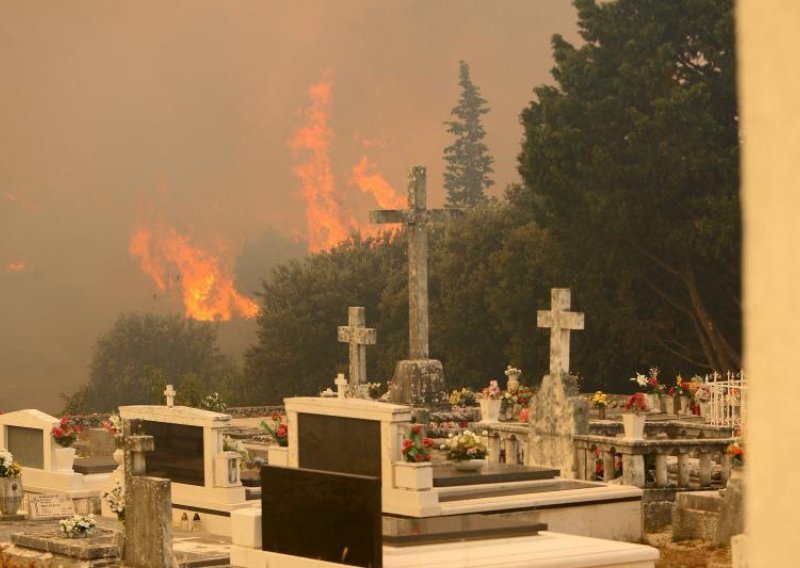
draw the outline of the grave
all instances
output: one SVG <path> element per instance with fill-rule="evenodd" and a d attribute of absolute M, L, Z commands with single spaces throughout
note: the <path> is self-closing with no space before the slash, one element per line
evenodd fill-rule
<path fill-rule="evenodd" d="M 57 446 L 50 434 L 53 427 L 59 425 L 59 419 L 35 409 L 26 409 L 0 415 L 0 448 L 7 448 L 23 468 L 22 478 L 24 489 L 27 493 L 57 493 L 69 496 L 75 503 L 76 510 L 81 513 L 87 513 L 96 509 L 99 504 L 99 496 L 109 477 L 107 472 L 83 474 L 73 471 L 57 470 L 55 464 L 55 451 Z"/>
<path fill-rule="evenodd" d="M 271 512 L 262 518 L 258 510 L 239 510 L 232 514 L 233 535 L 230 564 L 245 568 L 252 568 L 275 565 L 284 568 L 321 568 L 329 566 L 355 566 L 375 568 L 433 568 L 445 564 L 454 568 L 505 567 L 565 567 L 652 568 L 659 555 L 657 550 L 646 546 L 552 533 L 539 521 L 480 515 L 465 515 L 419 519 L 381 514 L 381 479 L 374 477 L 303 469 L 264 466 L 262 470 L 263 488 L 263 509 Z"/>
<path fill-rule="evenodd" d="M 129 424 L 134 433 L 153 436 L 155 450 L 148 455 L 146 462 L 146 475 L 169 479 L 171 483 L 172 515 L 177 523 L 185 512 L 190 518 L 199 513 L 203 531 L 219 535 L 230 535 L 230 513 L 239 508 L 258 507 L 258 501 L 249 497 L 239 478 L 239 453 L 223 451 L 223 438 L 232 418 L 228 415 L 184 406 L 120 406 L 120 417 Z M 168 404 L 174 396 L 174 390 L 167 394 Z"/>

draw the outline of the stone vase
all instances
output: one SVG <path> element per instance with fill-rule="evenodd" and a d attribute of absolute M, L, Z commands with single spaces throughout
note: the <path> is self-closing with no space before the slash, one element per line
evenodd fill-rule
<path fill-rule="evenodd" d="M 682 413 L 686 415 L 691 414 L 691 398 L 682 394 L 681 396 L 675 398 L 680 398 L 680 402 Z"/>
<path fill-rule="evenodd" d="M 646 398 L 647 402 L 648 410 L 652 412 L 657 412 L 660 407 L 660 398 L 658 394 L 648 393 L 650 394 L 646 394 Z"/>
<path fill-rule="evenodd" d="M 668 395 L 664 394 L 660 395 L 659 396 L 659 410 L 660 412 L 665 414 L 667 413 L 668 401 L 667 399 Z"/>
<path fill-rule="evenodd" d="M 682 408 L 682 397 L 676 394 L 673 398 L 673 411 L 675 415 L 677 415 L 681 414 Z"/>
<path fill-rule="evenodd" d="M 480 399 L 481 417 L 481 422 L 497 422 L 499 419 L 499 415 L 501 403 L 501 399 Z"/>
<path fill-rule="evenodd" d="M 21 505 L 24 495 L 22 482 L 21 478 L 0 477 L 0 516 L 11 515 L 16 515 Z"/>
<path fill-rule="evenodd" d="M 395 485 L 401 488 L 419 490 L 427 490 L 433 488 L 433 468 L 431 462 L 421 462 L 417 463 L 409 462 L 395 462 Z"/>
<path fill-rule="evenodd" d="M 645 416 L 637 413 L 627 413 L 622 415 L 625 437 L 625 438 L 638 439 L 643 439 L 645 420 Z"/>
<path fill-rule="evenodd" d="M 519 379 L 520 375 L 515 373 L 508 375 L 507 386 L 507 391 L 511 393 L 515 393 L 518 391 L 520 384 Z"/>
<path fill-rule="evenodd" d="M 73 467 L 76 453 L 75 449 L 71 447 L 67 448 L 61 447 L 56 447 L 54 454 L 54 467 L 57 472 L 73 472 Z"/>
<path fill-rule="evenodd" d="M 599 406 L 598 409 L 598 416 L 599 420 L 606 420 L 606 407 L 604 406 Z"/>
<path fill-rule="evenodd" d="M 669 416 L 675 416 L 676 414 L 674 397 L 667 395 L 665 396 L 668 397 L 666 401 L 666 411 Z"/>
<path fill-rule="evenodd" d="M 486 465 L 487 461 L 484 457 L 484 459 L 476 459 L 457 461 L 453 461 L 454 468 L 459 471 L 478 471 Z"/>

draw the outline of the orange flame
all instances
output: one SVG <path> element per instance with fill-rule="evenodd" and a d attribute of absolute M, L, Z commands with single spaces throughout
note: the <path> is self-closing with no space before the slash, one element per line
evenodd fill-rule
<path fill-rule="evenodd" d="M 334 180 L 329 153 L 330 142 L 334 135 L 333 130 L 328 125 L 332 100 L 331 83 L 327 79 L 313 85 L 309 88 L 310 106 L 300 111 L 306 122 L 297 130 L 290 145 L 298 156 L 307 152 L 310 154 L 305 162 L 295 167 L 294 171 L 303 184 L 302 193 L 307 205 L 306 214 L 309 251 L 315 252 L 329 248 L 346 239 L 351 232 L 358 229 L 358 224 L 350 213 L 344 210 L 334 196 Z"/>
<path fill-rule="evenodd" d="M 23 272 L 26 268 L 25 262 L 23 260 L 18 262 L 12 262 L 7 265 L 7 271 L 12 273 L 16 273 Z"/>
<path fill-rule="evenodd" d="M 234 285 L 231 273 L 221 268 L 219 258 L 190 243 L 189 237 L 180 234 L 172 227 L 161 228 L 154 231 L 145 227 L 138 227 L 131 237 L 129 244 L 129 254 L 140 259 L 140 269 L 152 278 L 161 292 L 165 292 L 174 283 L 181 288 L 186 317 L 202 321 L 230 320 L 234 313 L 249 319 L 257 316 L 259 308 L 257 303 L 239 294 Z M 168 265 L 172 265 L 178 272 L 177 276 L 168 278 Z"/>
<path fill-rule="evenodd" d="M 361 159 L 357 165 L 353 168 L 350 183 L 358 186 L 362 192 L 372 195 L 381 209 L 400 209 L 404 208 L 406 204 L 404 198 L 396 193 L 389 183 L 379 173 L 371 174 L 367 174 L 370 164 L 367 157 L 362 155 Z"/>

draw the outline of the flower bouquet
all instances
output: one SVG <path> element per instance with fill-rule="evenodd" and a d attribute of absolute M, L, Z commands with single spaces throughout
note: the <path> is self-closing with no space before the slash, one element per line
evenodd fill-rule
<path fill-rule="evenodd" d="M 288 425 L 282 422 L 281 416 L 280 412 L 276 411 L 271 414 L 272 425 L 265 421 L 261 421 L 261 426 L 278 446 L 283 447 L 288 446 Z"/>
<path fill-rule="evenodd" d="M 630 396 L 624 406 L 624 410 L 633 411 L 623 415 L 623 422 L 626 438 L 630 438 L 639 439 L 643 438 L 645 418 L 642 413 L 648 408 L 644 393 L 638 392 Z"/>
<path fill-rule="evenodd" d="M 21 467 L 18 462 L 14 462 L 12 453 L 6 450 L 0 450 L 0 478 L 18 479 L 21 475 Z"/>
<path fill-rule="evenodd" d="M 96 522 L 93 515 L 87 515 L 89 516 L 75 515 L 70 518 L 64 519 L 60 521 L 60 530 L 67 538 L 83 538 L 91 535 L 94 531 L 96 527 Z"/>
<path fill-rule="evenodd" d="M 431 456 L 430 449 L 434 442 L 429 438 L 421 436 L 421 425 L 412 426 L 408 437 L 404 439 L 401 451 L 406 462 L 414 463 L 421 462 L 427 462 L 431 461 Z"/>
<path fill-rule="evenodd" d="M 102 426 L 114 437 L 116 447 L 121 449 L 124 437 L 121 418 L 119 414 L 111 414 L 107 419 L 102 422 Z"/>
<path fill-rule="evenodd" d="M 484 465 L 487 453 L 487 449 L 483 438 L 469 430 L 465 430 L 459 435 L 451 435 L 441 448 L 447 450 L 447 458 L 454 463 L 457 469 L 460 467 L 467 469 L 478 469 Z M 471 462 L 475 462 L 474 466 Z"/>
<path fill-rule="evenodd" d="M 449 397 L 449 402 L 454 405 L 468 407 L 474 406 L 477 400 L 476 393 L 468 388 L 462 388 L 460 391 L 456 390 L 452 391 Z"/>
<path fill-rule="evenodd" d="M 727 453 L 730 457 L 731 465 L 734 467 L 743 467 L 745 460 L 745 450 L 743 441 L 741 439 L 729 445 L 727 449 Z"/>
<path fill-rule="evenodd" d="M 51 431 L 51 435 L 56 443 L 63 448 L 71 448 L 81 430 L 80 426 L 67 417 L 63 417 L 58 426 L 53 427 Z"/>
<path fill-rule="evenodd" d="M 119 521 L 124 522 L 125 518 L 125 494 L 124 489 L 120 483 L 117 481 L 111 491 L 105 492 L 102 495 L 103 500 L 108 504 L 110 510 L 116 514 Z"/>

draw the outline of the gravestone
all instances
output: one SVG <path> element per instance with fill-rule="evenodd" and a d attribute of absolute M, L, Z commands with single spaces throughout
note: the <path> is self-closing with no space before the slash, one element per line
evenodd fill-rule
<path fill-rule="evenodd" d="M 76 511 L 72 499 L 63 494 L 28 495 L 28 511 L 27 516 L 29 520 L 44 520 L 63 519 L 74 515 Z"/>
<path fill-rule="evenodd" d="M 374 477 L 292 468 L 262 466 L 262 510 L 269 513 L 262 516 L 262 550 L 360 567 L 382 568 L 381 481 Z"/>
<path fill-rule="evenodd" d="M 299 467 L 308 469 L 370 476 L 381 478 L 381 433 L 380 422 L 360 419 L 302 413 L 298 413 L 298 451 Z"/>
<path fill-rule="evenodd" d="M 6 433 L 7 438 L 6 443 L 7 449 L 11 452 L 15 459 L 21 466 L 40 469 L 44 469 L 45 432 L 41 429 L 16 426 L 6 426 Z"/>
<path fill-rule="evenodd" d="M 588 433 L 588 405 L 580 396 L 577 379 L 569 374 L 569 359 L 570 331 L 584 328 L 584 317 L 582 313 L 570 312 L 570 289 L 551 289 L 551 310 L 538 312 L 538 327 L 550 328 L 550 373 L 544 377 L 531 405 L 529 447 L 526 454 L 529 465 L 552 467 L 560 470 L 563 477 L 577 478 L 575 455 L 572 440 L 573 435 Z"/>
<path fill-rule="evenodd" d="M 409 294 L 409 337 L 410 359 L 397 362 L 394 374 L 391 395 L 392 402 L 408 404 L 420 404 L 443 401 L 445 394 L 443 363 L 429 357 L 428 268 L 428 254 L 427 231 L 429 226 L 438 223 L 443 223 L 461 214 L 459 209 L 428 210 L 426 202 L 426 167 L 415 166 L 409 169 L 408 180 L 408 210 L 379 210 L 370 212 L 370 222 L 386 224 L 404 224 L 408 240 Z"/>
<path fill-rule="evenodd" d="M 142 421 L 138 423 L 142 433 L 153 437 L 155 448 L 147 457 L 147 474 L 152 476 L 165 478 L 177 483 L 205 486 L 203 427 L 150 421 Z"/>
<path fill-rule="evenodd" d="M 376 344 L 376 330 L 372 328 L 367 328 L 365 321 L 365 307 L 348 307 L 348 326 L 338 326 L 338 342 L 349 343 L 349 373 L 350 385 L 356 386 L 367 382 L 366 346 Z"/>

